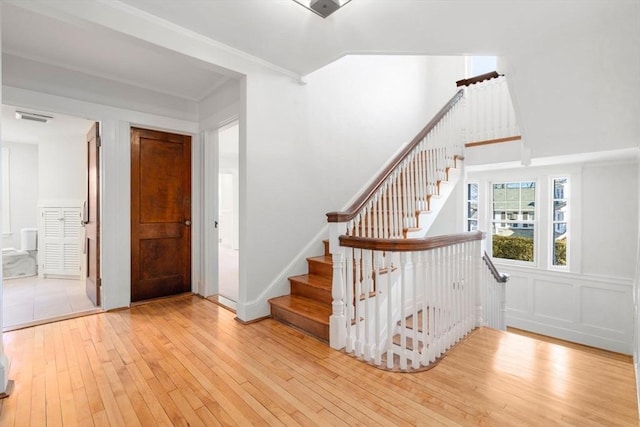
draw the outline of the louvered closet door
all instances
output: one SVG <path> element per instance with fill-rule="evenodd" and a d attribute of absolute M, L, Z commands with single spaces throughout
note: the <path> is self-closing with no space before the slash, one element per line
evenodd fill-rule
<path fill-rule="evenodd" d="M 46 208 L 42 210 L 41 244 L 42 274 L 48 275 L 80 277 L 81 271 L 81 248 L 80 244 L 81 232 L 81 208 Z"/>

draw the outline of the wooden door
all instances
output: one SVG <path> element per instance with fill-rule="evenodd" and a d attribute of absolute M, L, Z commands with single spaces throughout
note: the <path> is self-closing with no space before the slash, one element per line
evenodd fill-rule
<path fill-rule="evenodd" d="M 99 125 L 96 121 L 87 134 L 87 168 L 88 172 L 87 187 L 87 196 L 82 219 L 85 229 L 86 279 L 86 293 L 90 300 L 98 307 L 101 299 L 100 290 L 101 283 L 100 274 L 100 206 L 99 181 L 100 177 L 99 170 L 99 149 L 100 145 L 99 130 Z"/>
<path fill-rule="evenodd" d="M 156 131 L 132 128 L 131 139 L 131 301 L 137 301 L 178 294 L 191 291 L 191 137 Z"/>

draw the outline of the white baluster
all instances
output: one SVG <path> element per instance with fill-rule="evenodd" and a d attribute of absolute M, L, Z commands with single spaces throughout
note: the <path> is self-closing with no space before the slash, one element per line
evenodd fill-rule
<path fill-rule="evenodd" d="M 393 301 L 392 283 L 393 269 L 393 261 L 394 253 L 387 253 L 386 256 L 393 259 L 387 263 L 386 283 L 387 305 L 387 312 L 386 317 L 387 321 L 386 323 L 387 335 L 386 350 L 387 368 L 389 369 L 393 368 L 394 364 L 393 339 L 394 330 Z"/>
<path fill-rule="evenodd" d="M 374 350 L 374 361 L 375 365 L 380 366 L 382 362 L 381 361 L 382 350 L 381 339 L 382 330 L 381 329 L 381 301 L 382 297 L 381 290 L 382 282 L 380 273 L 384 267 L 382 252 L 376 251 L 374 254 L 374 265 L 373 267 L 374 271 L 375 285 L 374 289 L 375 293 L 375 326 L 374 330 L 375 335 L 374 339 L 375 343 Z M 386 273 L 390 275 L 390 272 Z"/>
<path fill-rule="evenodd" d="M 346 349 L 347 353 L 353 353 L 355 350 L 356 339 L 355 332 L 355 328 L 358 326 L 354 322 L 356 318 L 354 302 L 354 291 L 356 278 L 354 272 L 356 266 L 354 263 L 356 249 L 349 249 L 346 253 L 346 297 L 347 319 L 347 336 Z"/>

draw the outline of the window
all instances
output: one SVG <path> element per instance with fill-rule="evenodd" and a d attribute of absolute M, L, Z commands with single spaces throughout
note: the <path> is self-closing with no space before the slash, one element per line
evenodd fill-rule
<path fill-rule="evenodd" d="M 467 186 L 466 217 L 466 231 L 473 231 L 478 230 L 478 183 L 468 183 Z"/>
<path fill-rule="evenodd" d="M 534 262 L 536 214 L 535 198 L 536 182 L 532 181 L 492 184 L 493 213 L 492 218 L 492 241 L 493 257 L 529 262 Z"/>
<path fill-rule="evenodd" d="M 567 238 L 568 230 L 568 177 L 552 178 L 552 189 L 553 193 L 552 200 L 552 243 L 551 254 L 552 266 L 567 266 L 567 250 L 568 242 Z"/>

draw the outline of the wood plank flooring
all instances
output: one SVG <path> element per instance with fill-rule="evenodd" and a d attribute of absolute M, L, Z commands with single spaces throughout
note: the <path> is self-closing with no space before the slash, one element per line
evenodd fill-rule
<path fill-rule="evenodd" d="M 638 425 L 633 367 L 630 362 L 509 333 L 481 328 L 472 334 L 432 370 L 415 374 L 399 374 L 378 370 L 271 319 L 245 326 L 234 320 L 234 314 L 206 300 L 189 295 L 120 310 L 4 333 L 5 350 L 12 362 L 9 378 L 15 380 L 14 394 L 0 402 L 0 426 L 90 426 L 345 425 L 501 425 L 590 425 Z"/>

